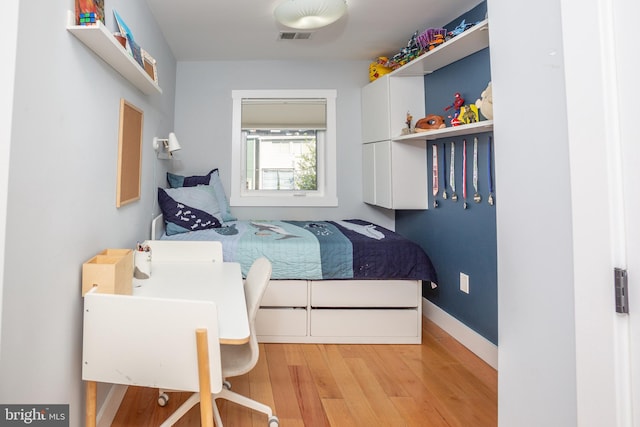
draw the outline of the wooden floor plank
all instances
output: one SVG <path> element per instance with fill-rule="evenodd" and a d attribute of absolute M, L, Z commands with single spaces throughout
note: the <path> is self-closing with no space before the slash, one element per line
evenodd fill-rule
<path fill-rule="evenodd" d="M 260 360 L 252 372 L 232 379 L 232 390 L 270 405 L 280 421 L 280 427 L 305 427 L 326 426 L 337 427 L 404 426 L 439 427 L 492 427 L 497 425 L 497 372 L 433 323 L 425 319 L 423 323 L 423 344 L 416 345 L 260 344 Z M 157 406 L 157 389 L 129 387 L 112 427 L 155 427 L 167 418 L 191 393 L 170 393 L 170 400 L 166 407 Z M 267 426 L 266 416 L 233 403 L 217 400 L 225 426 Z M 180 427 L 195 427 L 200 425 L 199 405 L 195 405 L 175 426 Z"/>
<path fill-rule="evenodd" d="M 332 369 L 333 374 L 344 398 L 346 405 L 350 412 L 353 418 L 357 420 L 360 425 L 367 425 L 371 426 L 378 425 L 373 408 L 366 395 L 360 386 L 352 371 L 348 366 L 347 359 L 343 357 L 341 352 L 342 346 L 335 345 L 327 347 L 327 359 Z"/>
<path fill-rule="evenodd" d="M 324 410 L 331 426 L 352 427 L 356 427 L 359 425 L 357 420 L 353 418 L 349 409 L 344 399 L 340 398 L 324 398 L 322 402 Z"/>
<path fill-rule="evenodd" d="M 337 384 L 327 357 L 325 345 L 304 345 L 303 352 L 306 364 L 309 368 L 319 395 L 322 399 L 329 398 L 338 399 L 343 397 Z"/>
<path fill-rule="evenodd" d="M 286 418 L 297 419 L 303 419 L 297 401 L 298 392 L 295 388 L 295 384 L 292 379 L 285 355 L 288 346 L 279 344 L 268 344 L 264 346 L 267 359 L 272 386 L 275 405 L 277 410 L 276 415 Z"/>
<path fill-rule="evenodd" d="M 297 400 L 304 424 L 322 427 L 330 425 L 323 409 L 321 400 L 308 366 L 291 366 L 290 369 L 293 382 L 297 391 Z"/>
<path fill-rule="evenodd" d="M 377 425 L 387 425 L 391 426 L 402 425 L 402 417 L 398 412 L 386 393 L 383 387 L 379 384 L 369 368 L 365 360 L 361 358 L 351 358 L 347 362 L 354 376 L 357 380 L 371 406 L 378 421 Z"/>

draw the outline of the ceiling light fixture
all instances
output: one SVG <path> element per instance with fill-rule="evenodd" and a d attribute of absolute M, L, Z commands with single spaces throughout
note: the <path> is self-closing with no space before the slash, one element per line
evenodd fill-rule
<path fill-rule="evenodd" d="M 277 21 L 283 25 L 291 28 L 307 30 L 322 28 L 333 23 L 342 17 L 346 13 L 347 7 L 345 0 L 284 0 L 274 11 L 274 15 Z"/>

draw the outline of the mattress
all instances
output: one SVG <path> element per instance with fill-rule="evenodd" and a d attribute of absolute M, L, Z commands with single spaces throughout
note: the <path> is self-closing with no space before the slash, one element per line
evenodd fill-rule
<path fill-rule="evenodd" d="M 418 244 L 392 231 L 365 221 L 355 219 L 342 221 L 243 220 L 226 222 L 222 227 L 170 235 L 163 234 L 161 239 L 178 240 L 214 240 L 222 242 L 224 261 L 240 263 L 245 277 L 254 260 L 261 256 L 267 257 L 273 265 L 272 279 L 318 280 L 353 279 L 410 279 L 437 282 L 436 273 L 428 256 Z"/>

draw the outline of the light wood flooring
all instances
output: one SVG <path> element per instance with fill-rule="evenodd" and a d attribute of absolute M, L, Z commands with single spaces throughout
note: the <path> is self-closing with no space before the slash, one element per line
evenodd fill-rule
<path fill-rule="evenodd" d="M 233 390 L 270 405 L 280 420 L 280 427 L 323 426 L 349 427 L 354 426 L 488 427 L 497 425 L 497 372 L 433 323 L 425 319 L 423 323 L 423 345 L 260 344 L 260 361 L 251 373 L 231 379 Z M 157 405 L 157 390 L 130 386 L 111 427 L 135 427 L 157 426 L 188 397 L 188 393 L 171 393 L 170 401 L 164 408 Z M 267 417 L 223 400 L 217 402 L 225 426 L 267 426 Z M 200 426 L 199 405 L 195 405 L 175 426 Z"/>

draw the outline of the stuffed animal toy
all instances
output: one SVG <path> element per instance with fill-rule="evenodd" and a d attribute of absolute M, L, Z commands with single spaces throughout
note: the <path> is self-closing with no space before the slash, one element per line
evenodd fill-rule
<path fill-rule="evenodd" d="M 443 116 L 436 115 L 434 114 L 430 114 L 423 118 L 418 120 L 415 125 L 415 132 L 423 132 L 435 129 L 445 128 L 446 126 Z"/>
<path fill-rule="evenodd" d="M 486 119 L 491 120 L 493 119 L 493 108 L 492 89 L 491 82 L 489 82 L 487 87 L 481 94 L 481 98 L 476 101 L 475 105 L 477 106 L 481 113 Z"/>
<path fill-rule="evenodd" d="M 382 76 L 391 72 L 393 70 L 387 66 L 388 62 L 388 58 L 384 57 L 378 57 L 376 62 L 372 62 L 369 66 L 369 77 L 371 82 Z"/>

